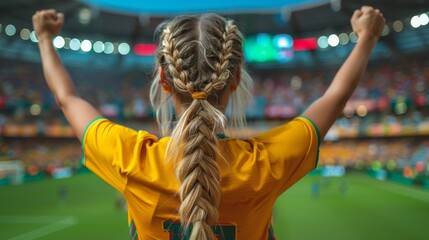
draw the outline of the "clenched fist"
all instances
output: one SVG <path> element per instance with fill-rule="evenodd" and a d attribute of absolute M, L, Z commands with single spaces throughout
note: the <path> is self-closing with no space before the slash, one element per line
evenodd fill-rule
<path fill-rule="evenodd" d="M 39 40 L 42 39 L 52 40 L 53 37 L 59 34 L 64 23 L 64 14 L 56 12 L 54 9 L 47 9 L 49 10 L 44 10 L 38 11 L 33 15 L 32 19 L 33 23 L 33 27 Z"/>
<path fill-rule="evenodd" d="M 380 11 L 380 10 L 367 6 L 364 6 L 360 9 L 355 11 L 351 19 L 351 23 L 353 30 L 360 39 L 368 39 L 375 40 L 379 38 L 382 33 L 383 29 L 385 25 L 385 19 Z"/>

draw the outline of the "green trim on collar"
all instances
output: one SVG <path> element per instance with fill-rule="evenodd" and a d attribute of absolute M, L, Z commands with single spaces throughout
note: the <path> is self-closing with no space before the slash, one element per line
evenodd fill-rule
<path fill-rule="evenodd" d="M 216 137 L 219 139 L 225 139 L 230 138 L 223 133 L 219 133 L 215 135 L 217 136 Z"/>

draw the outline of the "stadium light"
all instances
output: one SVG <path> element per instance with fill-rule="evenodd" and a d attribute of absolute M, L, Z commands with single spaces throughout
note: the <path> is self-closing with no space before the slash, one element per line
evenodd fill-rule
<path fill-rule="evenodd" d="M 20 31 L 20 35 L 21 39 L 25 40 L 29 40 L 30 38 L 30 34 L 31 34 L 30 30 L 29 30 L 25 28 L 24 28 Z"/>
<path fill-rule="evenodd" d="M 107 43 L 104 43 L 104 53 L 107 54 L 112 54 L 114 51 L 114 47 L 113 43 L 109 42 L 105 42 Z"/>
<path fill-rule="evenodd" d="M 420 15 L 419 18 L 421 26 L 424 26 L 428 24 L 429 22 L 429 18 L 427 14 L 425 13 L 424 13 Z"/>
<path fill-rule="evenodd" d="M 59 36 L 58 36 L 54 38 L 53 41 L 54 46 L 59 49 L 63 48 L 65 45 L 65 41 L 63 37 Z"/>
<path fill-rule="evenodd" d="M 322 37 L 319 37 L 317 42 L 319 47 L 323 49 L 328 47 L 329 46 L 328 41 L 328 37 L 324 36 L 320 36 Z"/>
<path fill-rule="evenodd" d="M 393 30 L 396 32 L 401 32 L 403 29 L 403 25 L 402 21 L 398 20 L 394 22 L 393 25 Z"/>
<path fill-rule="evenodd" d="M 353 117 L 354 113 L 354 111 L 353 107 L 349 106 L 347 106 L 343 109 L 343 113 L 346 118 L 350 118 Z"/>
<path fill-rule="evenodd" d="M 94 52 L 98 53 L 102 53 L 104 51 L 105 47 L 103 43 L 104 42 L 98 41 L 97 41 L 93 44 L 93 48 Z"/>
<path fill-rule="evenodd" d="M 385 25 L 382 32 L 381 36 L 385 36 L 389 34 L 390 30 L 388 26 L 386 25 Z"/>
<path fill-rule="evenodd" d="M 339 42 L 339 37 L 335 34 L 331 34 L 328 38 L 328 42 L 331 47 L 335 47 L 338 46 Z"/>
<path fill-rule="evenodd" d="M 67 37 L 65 37 L 64 40 L 65 42 L 64 49 L 70 49 L 70 46 L 69 48 L 71 39 Z"/>
<path fill-rule="evenodd" d="M 416 15 L 417 16 L 413 16 L 411 19 L 410 23 L 413 28 L 417 28 L 421 25 L 420 21 L 420 17 Z"/>
<path fill-rule="evenodd" d="M 16 29 L 14 25 L 10 24 L 5 27 L 5 31 L 6 35 L 11 36 L 15 35 L 16 31 Z"/>
<path fill-rule="evenodd" d="M 89 24 L 90 21 L 92 17 L 92 13 L 90 9 L 85 7 L 85 8 L 80 9 L 78 13 L 78 19 L 81 24 L 85 25 Z"/>
<path fill-rule="evenodd" d="M 118 51 L 121 55 L 125 55 L 129 54 L 130 50 L 130 48 L 129 44 L 125 43 L 122 43 L 118 45 Z"/>
<path fill-rule="evenodd" d="M 41 108 L 39 104 L 34 104 L 32 105 L 31 105 L 30 109 L 30 113 L 35 116 L 40 115 L 41 111 Z"/>
<path fill-rule="evenodd" d="M 361 117 L 365 117 L 367 114 L 367 107 L 363 105 L 359 105 L 356 110 L 357 115 Z"/>
<path fill-rule="evenodd" d="M 352 31 L 349 35 L 350 42 L 355 43 L 359 42 L 358 41 L 358 38 L 356 34 L 353 32 Z"/>
<path fill-rule="evenodd" d="M 114 46 L 113 51 L 114 49 L 113 54 L 118 54 L 119 50 L 118 52 L 119 43 L 115 42 L 114 41 L 113 46 Z"/>
<path fill-rule="evenodd" d="M 32 31 L 30 34 L 30 39 L 31 41 L 36 43 L 37 41 L 38 43 L 37 35 L 36 37 L 35 31 Z"/>
<path fill-rule="evenodd" d="M 85 52 L 87 52 L 91 51 L 92 47 L 92 45 L 91 41 L 90 41 L 86 39 L 84 40 L 83 40 L 80 46 L 81 50 Z"/>
<path fill-rule="evenodd" d="M 69 46 L 71 50 L 76 51 L 80 49 L 80 40 L 76 38 L 74 38 L 70 40 Z"/>
<path fill-rule="evenodd" d="M 341 45 L 345 45 L 349 43 L 349 36 L 345 33 L 341 33 L 339 36 L 339 42 Z"/>

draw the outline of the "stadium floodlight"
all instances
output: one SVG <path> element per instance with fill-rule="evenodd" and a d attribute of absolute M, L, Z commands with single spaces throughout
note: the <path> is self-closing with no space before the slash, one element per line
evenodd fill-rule
<path fill-rule="evenodd" d="M 389 25 L 385 25 L 382 32 L 381 36 L 385 36 L 389 34 L 390 30 L 388 26 Z"/>
<path fill-rule="evenodd" d="M 56 36 L 53 40 L 53 43 L 56 48 L 60 49 L 64 47 L 65 46 L 65 42 L 64 38 L 60 36 Z"/>
<path fill-rule="evenodd" d="M 412 17 L 410 22 L 412 27 L 415 28 L 416 28 L 420 27 L 421 23 L 420 21 L 420 17 L 416 15 L 417 16 L 414 16 Z"/>
<path fill-rule="evenodd" d="M 109 42 L 105 42 L 104 45 L 104 53 L 107 54 L 112 54 L 114 51 L 114 47 L 113 43 Z"/>
<path fill-rule="evenodd" d="M 335 34 L 331 34 L 328 38 L 328 43 L 331 47 L 335 47 L 338 46 L 339 42 L 339 37 Z"/>
<path fill-rule="evenodd" d="M 92 13 L 90 9 L 85 7 L 81 9 L 80 9 L 78 13 L 78 18 L 80 23 L 85 25 L 90 23 L 92 17 Z"/>
<path fill-rule="evenodd" d="M 429 22 L 429 18 L 427 14 L 425 13 L 424 13 L 420 15 L 419 18 L 421 26 L 424 26 L 428 24 Z"/>
<path fill-rule="evenodd" d="M 119 43 L 115 42 L 113 43 L 114 49 L 113 53 L 116 54 L 120 51 L 118 51 L 119 45 Z"/>
<path fill-rule="evenodd" d="M 37 41 L 38 43 L 37 35 L 36 37 L 35 31 L 32 31 L 30 34 L 30 39 L 31 41 L 36 43 Z"/>
<path fill-rule="evenodd" d="M 102 53 L 103 52 L 105 48 L 104 43 L 100 41 L 96 41 L 93 45 L 93 48 L 94 52 L 98 53 Z"/>
<path fill-rule="evenodd" d="M 349 38 L 348 34 L 344 33 L 340 33 L 342 34 L 339 34 L 339 42 L 341 45 L 345 45 L 349 43 Z"/>
<path fill-rule="evenodd" d="M 329 46 L 328 41 L 328 37 L 324 36 L 320 36 L 322 37 L 319 37 L 317 42 L 319 47 L 325 49 L 323 48 L 327 48 Z"/>
<path fill-rule="evenodd" d="M 361 117 L 365 117 L 367 115 L 368 111 L 366 106 L 364 105 L 359 105 L 356 110 L 357 115 Z"/>
<path fill-rule="evenodd" d="M 349 35 L 350 42 L 355 43 L 359 42 L 358 41 L 358 36 L 353 32 L 352 31 Z"/>
<path fill-rule="evenodd" d="M 402 21 L 398 20 L 394 22 L 393 25 L 393 30 L 396 32 L 401 32 L 403 29 L 403 25 Z"/>
<path fill-rule="evenodd" d="M 39 104 L 34 104 L 32 105 L 31 105 L 30 109 L 30 113 L 34 116 L 40 115 L 41 111 L 41 108 Z"/>
<path fill-rule="evenodd" d="M 67 37 L 65 37 L 64 40 L 65 42 L 64 49 L 70 49 L 70 46 L 69 48 L 71 39 Z"/>
<path fill-rule="evenodd" d="M 90 41 L 86 39 L 82 41 L 80 47 L 82 51 L 87 52 L 91 51 L 92 47 L 92 45 L 91 41 Z"/>
<path fill-rule="evenodd" d="M 16 29 L 14 25 L 10 24 L 5 27 L 5 31 L 6 35 L 11 36 L 15 35 L 16 31 Z"/>
<path fill-rule="evenodd" d="M 76 51 L 80 49 L 80 40 L 76 38 L 74 38 L 70 40 L 69 46 L 71 50 Z"/>
<path fill-rule="evenodd" d="M 119 44 L 118 48 L 118 52 L 122 55 L 126 55 L 130 52 L 130 48 L 129 44 L 125 43 L 120 43 L 122 44 Z"/>
<path fill-rule="evenodd" d="M 29 30 L 25 28 L 24 28 L 20 31 L 20 35 L 21 39 L 25 40 L 29 40 L 30 38 L 30 34 L 31 34 L 30 30 Z"/>
<path fill-rule="evenodd" d="M 353 107 L 349 106 L 345 106 L 343 110 L 343 113 L 346 118 L 350 118 L 353 117 L 354 113 L 354 111 Z"/>

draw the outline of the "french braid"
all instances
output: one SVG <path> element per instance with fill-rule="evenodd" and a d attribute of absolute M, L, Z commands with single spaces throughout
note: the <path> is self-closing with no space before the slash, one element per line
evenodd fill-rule
<path fill-rule="evenodd" d="M 173 130 L 167 150 L 167 159 L 174 161 L 176 168 L 176 176 L 180 184 L 179 194 L 181 202 L 178 212 L 185 231 L 192 225 L 190 239 L 197 240 L 212 240 L 217 239 L 210 227 L 218 222 L 219 216 L 219 207 L 222 195 L 220 184 L 221 179 L 219 167 L 217 161 L 221 155 L 219 151 L 216 133 L 225 131 L 226 120 L 225 115 L 212 104 L 214 96 L 220 95 L 232 81 L 235 71 L 241 67 L 242 61 L 242 40 L 237 28 L 231 21 L 226 21 L 216 14 L 209 14 L 199 17 L 190 16 L 177 18 L 165 25 L 161 35 L 157 56 L 157 64 L 163 68 L 174 87 L 173 91 L 183 104 L 189 104 L 186 110 L 179 116 L 178 121 Z M 197 92 L 209 97 L 207 98 L 192 99 L 191 95 Z"/>

